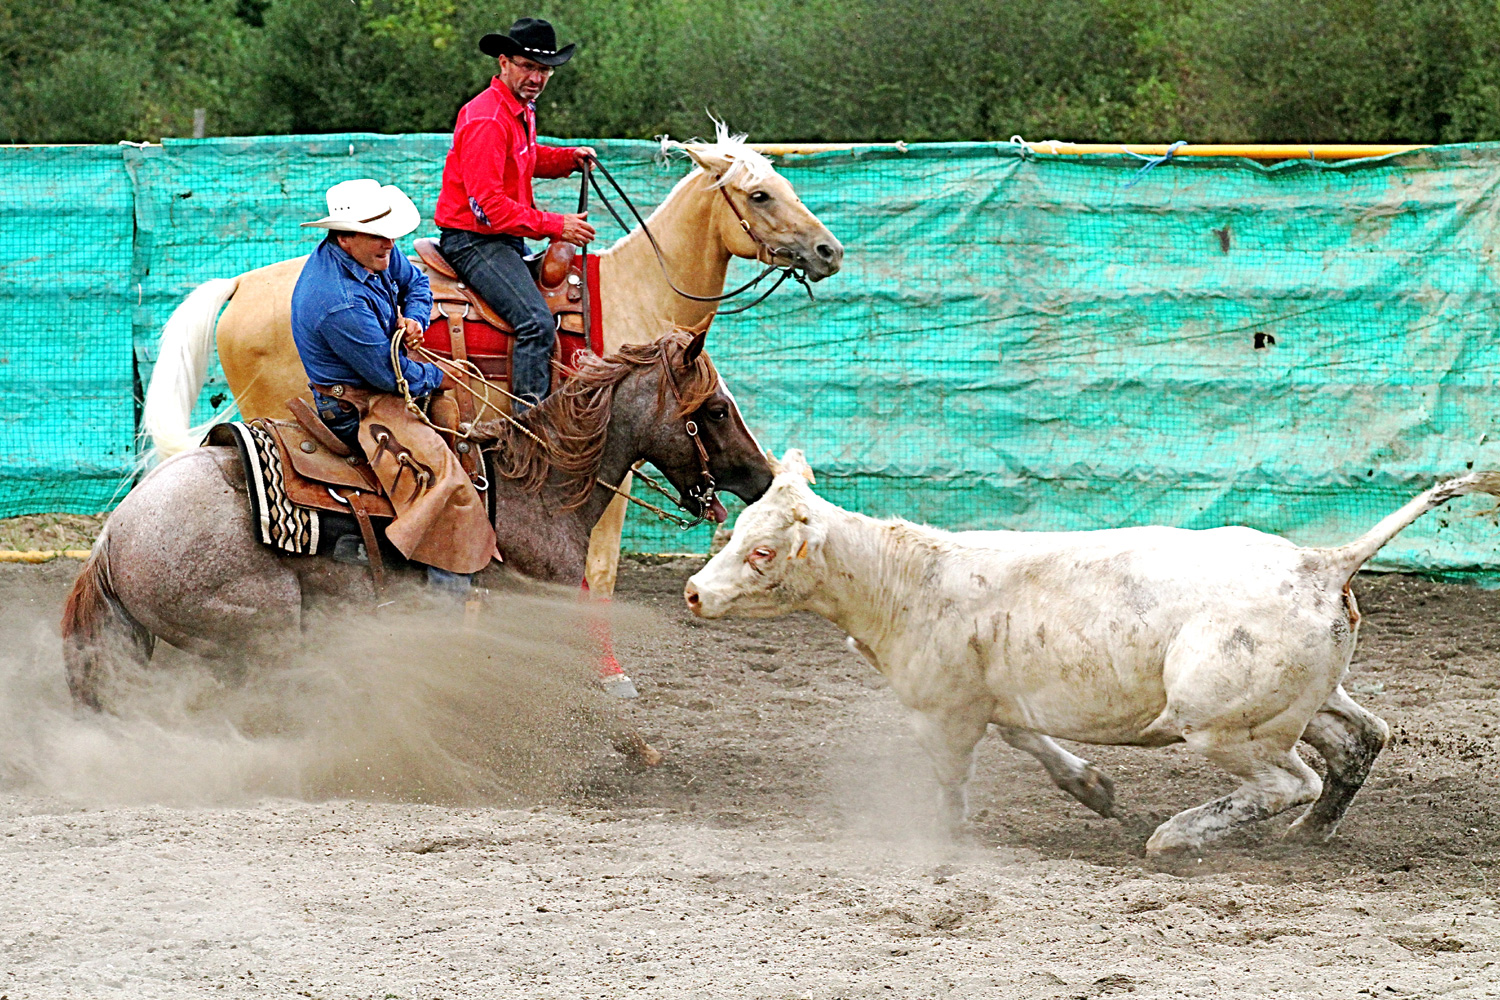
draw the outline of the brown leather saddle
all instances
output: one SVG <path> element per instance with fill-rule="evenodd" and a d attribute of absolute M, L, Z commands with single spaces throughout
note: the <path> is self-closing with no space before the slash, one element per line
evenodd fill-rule
<path fill-rule="evenodd" d="M 421 238 L 414 245 L 430 285 L 434 302 L 424 345 L 435 352 L 474 364 L 488 379 L 509 382 L 514 329 L 470 287 L 460 279 L 452 266 L 442 257 L 437 239 Z M 554 383 L 573 369 L 575 355 L 586 348 L 602 354 L 602 343 L 590 344 L 585 339 L 585 283 L 591 277 L 585 273 L 584 258 L 573 245 L 554 241 L 542 256 L 534 271 L 537 285 L 554 317 L 558 333 L 555 351 Z"/>
<path fill-rule="evenodd" d="M 437 239 L 423 238 L 414 242 L 422 269 L 428 278 L 433 297 L 432 313 L 423 346 L 443 357 L 472 365 L 488 380 L 509 389 L 514 338 L 513 327 L 468 286 L 441 254 Z M 576 356 L 585 351 L 602 354 L 602 318 L 597 297 L 597 257 L 582 254 L 571 244 L 553 241 L 534 267 L 536 283 L 557 323 L 552 382 L 553 389 L 576 368 Z M 481 415 L 473 394 L 457 390 L 434 401 L 431 414 L 433 421 L 454 430 L 471 424 Z M 454 437 L 454 447 L 466 472 L 473 478 L 479 475 L 480 455 Z M 584 322 L 587 308 L 590 322 Z"/>
<path fill-rule="evenodd" d="M 392 518 L 393 512 L 368 464 L 328 430 L 311 406 L 297 398 L 286 404 L 296 420 L 267 420 L 262 423 L 274 435 L 283 461 L 288 497 L 299 506 L 349 513 L 355 494 L 370 517 Z M 471 288 L 461 280 L 441 254 L 435 239 L 425 238 L 414 242 L 435 301 L 423 345 L 443 357 L 471 363 L 491 381 L 505 384 L 509 382 L 513 329 Z M 584 257 L 572 245 L 555 241 L 542 256 L 536 271 L 538 286 L 556 318 L 559 332 L 554 379 L 564 378 L 574 367 L 575 355 L 584 350 L 602 351 L 602 344 L 590 345 L 584 339 Z M 456 391 L 433 398 L 429 417 L 439 425 L 453 430 L 476 419 L 475 405 L 469 393 Z M 455 438 L 455 452 L 481 492 L 485 492 L 478 451 Z M 592 339 L 603 339 L 591 328 Z"/>
<path fill-rule="evenodd" d="M 374 522 L 394 519 L 394 510 L 366 458 L 336 437 L 306 401 L 296 397 L 286 404 L 295 420 L 259 420 L 275 441 L 287 500 L 296 506 L 354 516 L 364 541 L 378 589 L 383 573 Z M 460 278 L 440 253 L 436 239 L 418 239 L 414 244 L 433 293 L 433 309 L 423 345 L 442 357 L 474 365 L 489 381 L 508 386 L 514 329 Z M 535 271 L 538 285 L 557 322 L 558 337 L 554 356 L 554 386 L 574 369 L 576 356 L 584 350 L 603 353 L 598 321 L 584 324 L 584 310 L 590 306 L 593 320 L 600 318 L 596 299 L 597 269 L 583 266 L 584 257 L 570 244 L 555 242 L 544 253 Z M 436 395 L 429 405 L 429 417 L 437 425 L 456 431 L 477 420 L 477 406 L 471 393 L 457 390 Z M 490 499 L 480 450 L 456 434 L 449 439 L 463 467 L 487 503 Z"/>

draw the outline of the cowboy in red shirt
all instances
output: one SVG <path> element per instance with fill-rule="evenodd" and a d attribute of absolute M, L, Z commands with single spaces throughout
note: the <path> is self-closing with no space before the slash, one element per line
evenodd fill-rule
<path fill-rule="evenodd" d="M 545 19 L 520 18 L 506 34 L 489 33 L 479 42 L 482 53 L 497 57 L 499 71 L 488 88 L 460 109 L 446 161 L 434 219 L 441 231 L 440 250 L 464 280 L 515 328 L 510 391 L 533 405 L 548 395 L 555 322 L 523 258 L 528 251 L 523 239 L 559 239 L 583 247 L 596 236 L 585 215 L 544 212 L 535 207 L 531 178 L 565 177 L 595 154 L 590 147 L 549 147 L 536 144 L 535 102 L 556 68 L 571 59 L 575 45 L 557 48 L 555 31 Z"/>

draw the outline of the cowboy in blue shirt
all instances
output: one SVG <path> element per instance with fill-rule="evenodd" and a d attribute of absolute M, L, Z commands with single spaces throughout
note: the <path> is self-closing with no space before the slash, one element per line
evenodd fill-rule
<path fill-rule="evenodd" d="M 427 278 L 395 249 L 394 240 L 411 233 L 421 221 L 414 205 L 398 188 L 367 179 L 338 183 L 327 192 L 328 216 L 306 225 L 330 231 L 304 265 L 292 295 L 292 331 L 321 419 L 353 450 L 365 450 L 397 513 L 385 535 L 408 559 L 428 565 L 430 580 L 466 590 L 469 575 L 488 563 L 495 539 L 477 491 L 441 437 L 406 410 L 392 363 L 392 339 L 399 336 L 408 349 L 419 344 L 431 313 L 432 299 Z M 395 355 L 411 398 L 420 398 L 455 385 L 436 365 L 412 360 L 399 350 Z M 373 414 L 379 419 L 375 432 L 364 426 Z M 377 432 L 387 437 L 377 445 L 372 436 Z"/>
<path fill-rule="evenodd" d="M 353 448 L 357 447 L 358 415 L 353 405 L 321 392 L 319 387 L 352 386 L 385 393 L 399 392 L 391 362 L 390 341 L 399 328 L 408 347 L 418 343 L 431 312 L 432 298 L 427 278 L 394 248 L 393 238 L 384 234 L 402 230 L 417 214 L 415 206 L 393 186 L 387 189 L 401 195 L 396 208 L 381 219 L 337 218 L 332 204 L 380 190 L 376 181 L 350 181 L 329 190 L 330 218 L 303 225 L 333 230 L 305 263 L 292 297 L 292 332 L 312 389 L 317 410 L 336 435 Z M 414 398 L 428 395 L 441 387 L 444 375 L 436 365 L 411 360 L 400 353 L 402 373 Z"/>

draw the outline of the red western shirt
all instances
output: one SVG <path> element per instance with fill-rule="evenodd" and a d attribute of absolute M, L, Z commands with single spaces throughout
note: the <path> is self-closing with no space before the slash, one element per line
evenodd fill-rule
<path fill-rule="evenodd" d="M 574 148 L 539 146 L 536 141 L 535 109 L 530 102 L 523 106 L 497 75 L 488 88 L 463 106 L 458 116 L 444 167 L 441 190 L 433 218 L 438 226 L 490 235 L 509 235 L 535 239 L 558 237 L 563 231 L 562 215 L 536 209 L 531 181 L 534 175 L 546 178 L 566 177 L 575 168 Z"/>

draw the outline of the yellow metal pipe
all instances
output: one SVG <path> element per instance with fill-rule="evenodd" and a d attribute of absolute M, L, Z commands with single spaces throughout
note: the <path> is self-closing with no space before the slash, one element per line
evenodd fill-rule
<path fill-rule="evenodd" d="M 1266 160 L 1295 159 L 1339 160 L 1382 156 L 1424 148 L 1429 145 L 1359 144 L 1336 145 L 1332 144 L 1191 144 L 1180 147 L 1173 155 L 1207 157 L 1241 157 Z M 1055 155 L 1086 155 L 1134 153 L 1146 156 L 1163 156 L 1170 147 L 1166 144 L 1078 143 L 1052 140 L 1025 143 L 1033 152 Z M 903 141 L 870 143 L 750 143 L 751 148 L 770 156 L 802 155 L 854 149 L 887 148 L 904 153 L 909 145 Z M 0 151 L 34 148 L 57 148 L 62 146 L 86 144 L 39 144 L 35 145 L 0 145 Z"/>
<path fill-rule="evenodd" d="M 1240 157 L 1263 160 L 1301 159 L 1336 160 L 1377 157 L 1429 147 L 1424 145 L 1370 144 L 1190 144 L 1178 147 L 1173 156 L 1224 157 Z M 1025 143 L 1033 152 L 1055 155 L 1087 155 L 1135 153 L 1144 156 L 1163 156 L 1170 147 L 1165 144 L 1079 143 L 1050 140 Z M 751 147 L 769 156 L 802 155 L 859 148 L 889 148 L 904 152 L 908 146 L 905 142 L 887 143 L 751 143 Z"/>
<path fill-rule="evenodd" d="M 0 563 L 45 563 L 60 557 L 86 561 L 90 554 L 90 550 L 40 550 L 18 551 L 0 551 Z"/>
<path fill-rule="evenodd" d="M 1330 144 L 1191 144 L 1180 146 L 1173 156 L 1224 157 L 1240 157 L 1265 160 L 1297 159 L 1336 160 L 1375 157 L 1430 147 L 1425 145 L 1359 144 L 1334 145 Z M 1165 155 L 1171 146 L 1165 144 L 1077 143 L 1050 140 L 1039 142 L 1026 142 L 1027 146 L 1036 153 L 1058 155 L 1086 155 L 1131 153 L 1154 157 Z"/>
<path fill-rule="evenodd" d="M 902 152 L 906 152 L 908 143 L 902 141 L 894 142 L 848 143 L 747 143 L 752 149 L 770 156 L 804 155 L 834 151 L 843 151 L 853 149 L 887 148 Z"/>

